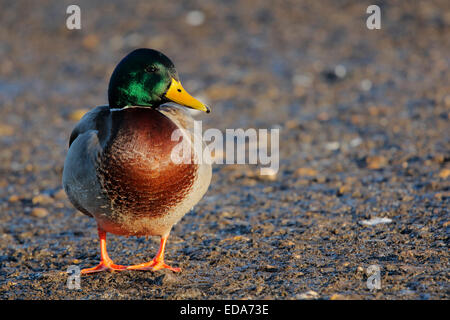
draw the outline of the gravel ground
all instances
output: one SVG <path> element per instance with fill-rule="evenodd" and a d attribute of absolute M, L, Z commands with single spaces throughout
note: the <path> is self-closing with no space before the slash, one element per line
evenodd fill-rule
<path fill-rule="evenodd" d="M 82 12 L 82 30 L 66 30 L 66 8 L 73 1 L 0 1 L 0 298 L 5 299 L 393 299 L 449 299 L 449 267 L 450 123 L 450 5 L 448 1 L 376 1 L 382 8 L 381 30 L 368 30 L 365 23 L 369 1 L 154 1 L 78 1 Z M 71 265 L 94 266 L 100 257 L 94 221 L 73 209 L 61 188 L 61 175 L 71 130 L 82 112 L 106 102 L 107 83 L 114 66 L 126 54 L 139 46 L 161 50 L 174 60 L 186 89 L 212 105 L 213 113 L 201 116 L 204 128 L 280 128 L 280 169 L 277 175 L 261 177 L 257 165 L 214 165 L 212 186 L 201 202 L 174 227 L 167 248 L 167 262 L 184 270 L 179 274 L 163 271 L 152 273 L 141 272 L 105 273 L 82 277 L 80 290 L 68 290 L 66 269 Z M 109 235 L 108 252 L 117 263 L 128 264 L 149 260 L 158 249 L 158 238 L 126 238 Z M 371 291 L 366 284 L 370 264 L 380 266 L 381 289 Z"/>

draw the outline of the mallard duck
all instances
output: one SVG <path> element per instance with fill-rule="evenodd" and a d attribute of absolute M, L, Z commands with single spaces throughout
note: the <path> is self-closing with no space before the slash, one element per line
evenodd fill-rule
<path fill-rule="evenodd" d="M 184 107 L 200 110 L 209 113 L 209 107 L 191 96 L 181 85 L 178 74 L 171 60 L 162 53 L 151 49 L 137 49 L 122 59 L 113 72 L 109 82 L 108 95 L 109 105 L 98 106 L 84 115 L 71 133 L 68 153 L 65 161 L 62 180 L 65 192 L 75 208 L 96 220 L 101 251 L 101 260 L 97 266 L 81 270 L 83 274 L 109 270 L 152 270 L 167 269 L 177 272 L 181 269 L 172 267 L 163 262 L 166 242 L 172 227 L 202 198 L 209 186 L 212 172 L 210 164 L 198 160 L 201 155 L 193 146 L 193 119 Z M 159 236 L 161 240 L 159 251 L 150 262 L 129 266 L 115 265 L 106 250 L 106 233 L 127 236 Z M 181 130 L 184 141 L 192 150 L 191 161 L 175 162 L 170 154 L 179 141 L 173 141 L 172 136 L 175 130 Z"/>

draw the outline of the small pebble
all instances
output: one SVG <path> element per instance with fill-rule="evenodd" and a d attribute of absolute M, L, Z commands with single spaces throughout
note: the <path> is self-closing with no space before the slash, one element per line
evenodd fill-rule
<path fill-rule="evenodd" d="M 16 202 L 20 200 L 20 197 L 17 195 L 11 195 L 8 200 L 11 204 L 12 203 Z"/>
<path fill-rule="evenodd" d="M 369 226 L 373 226 L 379 224 L 391 223 L 392 221 L 392 219 L 386 218 L 383 217 L 383 218 L 376 217 L 369 220 L 363 220 L 359 222 L 360 224 Z"/>
<path fill-rule="evenodd" d="M 344 185 L 340 187 L 338 191 L 338 195 L 342 195 L 351 191 L 351 186 L 347 185 Z"/>
<path fill-rule="evenodd" d="M 269 272 L 274 272 L 278 271 L 278 267 L 271 265 L 267 265 L 264 267 L 264 271 Z"/>
<path fill-rule="evenodd" d="M 284 123 L 286 124 L 284 124 L 287 129 L 292 129 L 297 128 L 299 127 L 299 123 L 298 120 L 289 120 Z"/>
<path fill-rule="evenodd" d="M 355 138 L 351 140 L 349 144 L 351 148 L 352 147 L 356 147 L 358 146 L 363 142 L 361 138 L 357 137 L 359 138 Z"/>
<path fill-rule="evenodd" d="M 205 20 L 205 15 L 202 11 L 194 10 L 188 13 L 186 17 L 186 23 L 193 26 L 199 26 L 203 24 Z"/>
<path fill-rule="evenodd" d="M 83 47 L 90 50 L 93 50 L 97 48 L 100 42 L 99 38 L 94 34 L 89 34 L 83 38 L 82 43 Z"/>
<path fill-rule="evenodd" d="M 58 191 L 53 195 L 55 199 L 60 200 L 65 199 L 67 197 L 65 192 L 64 189 L 61 189 Z"/>
<path fill-rule="evenodd" d="M 220 215 L 221 217 L 228 218 L 233 216 L 233 214 L 228 211 L 223 211 Z"/>
<path fill-rule="evenodd" d="M 31 210 L 31 214 L 32 216 L 40 218 L 45 217 L 49 214 L 48 210 L 44 208 L 34 208 Z"/>
<path fill-rule="evenodd" d="M 334 70 L 335 73 L 337 77 L 341 78 L 345 77 L 346 73 L 347 75 L 347 71 L 345 67 L 346 66 L 341 65 L 337 65 Z"/>
<path fill-rule="evenodd" d="M 388 164 L 388 160 L 383 156 L 370 156 L 366 158 L 366 164 L 367 168 L 376 170 L 384 167 Z"/>
<path fill-rule="evenodd" d="M 311 290 L 304 293 L 298 294 L 297 293 L 296 298 L 300 300 L 304 300 L 315 299 L 319 297 L 319 294 L 316 292 Z"/>
<path fill-rule="evenodd" d="M 448 178 L 448 177 L 450 174 L 450 170 L 449 168 L 446 168 L 442 169 L 439 173 L 439 177 L 444 179 Z"/>
<path fill-rule="evenodd" d="M 369 91 L 372 87 L 372 82 L 370 80 L 366 79 L 365 79 L 361 81 L 361 89 L 364 91 Z"/>
<path fill-rule="evenodd" d="M 44 194 L 40 194 L 32 198 L 32 203 L 34 204 L 38 204 L 45 205 L 50 204 L 54 202 L 53 198 L 52 198 L 49 196 Z"/>
<path fill-rule="evenodd" d="M 336 142 L 329 142 L 325 144 L 325 149 L 332 151 L 338 150 L 340 147 L 340 143 L 335 141 Z"/>
<path fill-rule="evenodd" d="M 318 172 L 317 170 L 311 168 L 305 167 L 304 168 L 300 168 L 295 171 L 295 174 L 299 176 L 310 176 L 312 177 L 317 176 Z"/>

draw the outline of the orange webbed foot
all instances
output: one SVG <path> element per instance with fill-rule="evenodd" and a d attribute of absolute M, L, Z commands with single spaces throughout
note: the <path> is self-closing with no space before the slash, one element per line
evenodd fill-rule
<path fill-rule="evenodd" d="M 154 259 L 149 262 L 131 266 L 127 267 L 128 270 L 134 270 L 151 271 L 155 271 L 163 269 L 167 269 L 172 271 L 175 272 L 180 272 L 181 270 L 180 268 L 172 267 L 164 263 L 164 254 L 166 243 L 168 236 L 168 234 L 162 236 L 161 239 L 160 247 L 158 252 Z"/>
<path fill-rule="evenodd" d="M 125 266 L 114 264 L 112 260 L 108 255 L 106 248 L 106 232 L 99 227 L 98 228 L 98 233 L 100 241 L 101 255 L 101 259 L 100 263 L 96 266 L 91 268 L 82 269 L 81 272 L 83 274 L 87 274 L 105 271 L 119 271 L 126 270 L 127 267 Z"/>
<path fill-rule="evenodd" d="M 160 261 L 153 259 L 153 260 L 149 262 L 136 265 L 130 266 L 125 269 L 129 270 L 133 270 L 150 271 L 155 271 L 163 269 L 167 269 L 172 271 L 175 272 L 180 272 L 182 268 L 172 267 L 168 265 L 162 261 Z"/>
<path fill-rule="evenodd" d="M 115 264 L 110 261 L 106 262 L 102 261 L 96 266 L 91 268 L 82 269 L 81 272 L 83 274 L 87 274 L 105 271 L 122 271 L 127 269 L 127 267 L 125 266 Z"/>

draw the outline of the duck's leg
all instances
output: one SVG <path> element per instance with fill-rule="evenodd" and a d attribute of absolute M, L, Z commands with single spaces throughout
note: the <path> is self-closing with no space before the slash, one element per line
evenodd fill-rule
<path fill-rule="evenodd" d="M 100 241 L 101 255 L 101 260 L 99 264 L 95 267 L 80 270 L 82 274 L 86 274 L 104 271 L 109 270 L 113 271 L 114 270 L 118 271 L 125 270 L 127 266 L 118 265 L 114 264 L 110 257 L 108 255 L 106 247 L 106 232 L 99 227 L 98 228 L 98 233 Z"/>
<path fill-rule="evenodd" d="M 127 267 L 127 269 L 134 270 L 145 270 L 156 271 L 162 269 L 168 269 L 175 272 L 180 272 L 181 270 L 180 268 L 172 267 L 164 263 L 164 254 L 166 243 L 168 237 L 168 233 L 167 235 L 161 237 L 161 241 L 159 250 L 156 256 L 149 262 L 131 266 Z"/>

